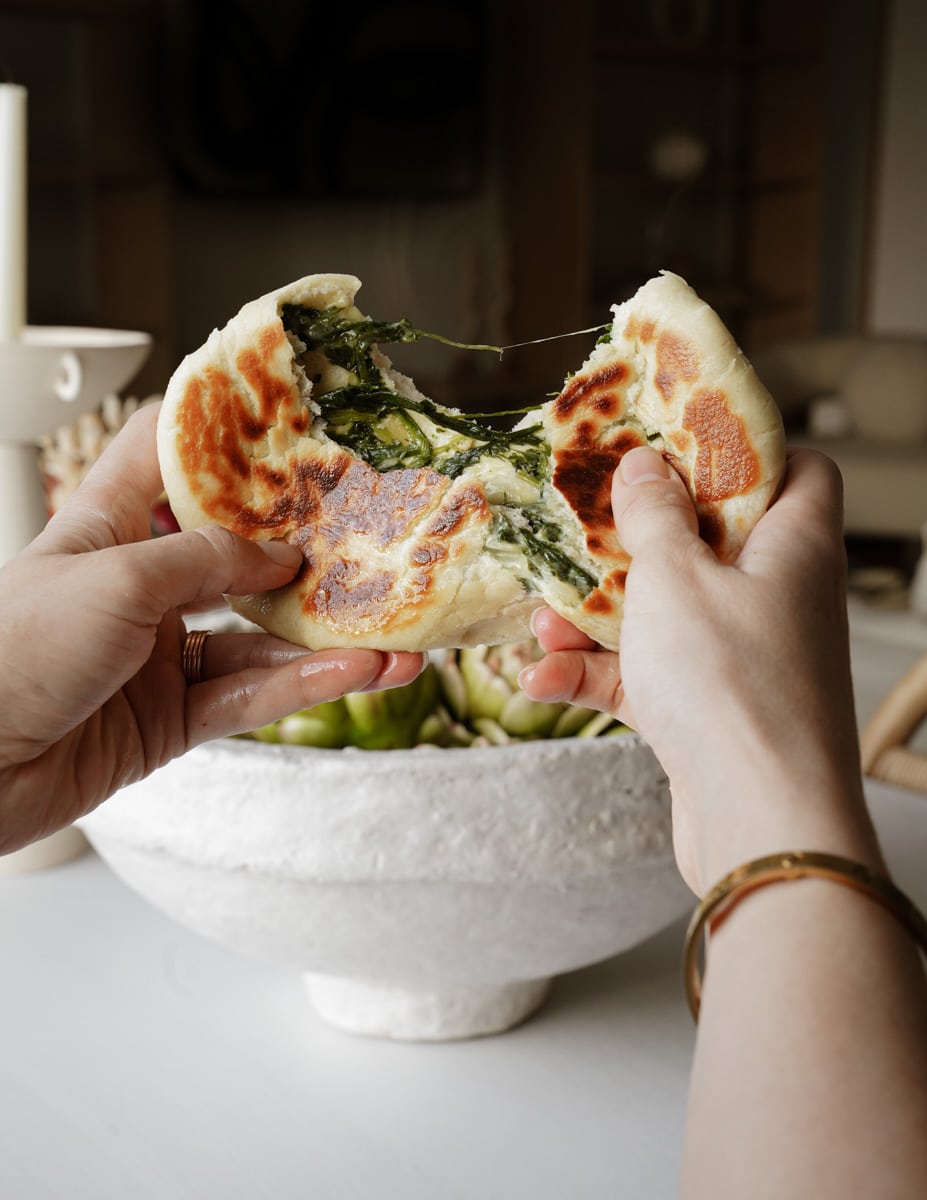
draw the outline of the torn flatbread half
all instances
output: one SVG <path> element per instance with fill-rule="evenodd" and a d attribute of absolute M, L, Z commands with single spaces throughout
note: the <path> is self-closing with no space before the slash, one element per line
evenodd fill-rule
<path fill-rule="evenodd" d="M 614 324 L 557 397 L 529 413 L 510 431 L 432 402 L 391 365 L 379 346 L 420 336 L 406 322 L 371 322 L 353 304 L 360 281 L 348 275 L 312 275 L 250 303 L 181 364 L 168 385 L 159 421 L 158 452 L 167 493 L 181 529 L 217 523 L 251 539 L 284 538 L 300 546 L 305 562 L 294 583 L 268 594 L 230 598 L 234 609 L 271 632 L 312 648 L 351 646 L 415 650 L 498 642 L 525 637 L 532 611 L 547 603 L 606 647 L 617 648 L 628 559 L 615 533 L 609 504 L 611 477 L 622 455 L 635 445 L 652 444 L 679 471 L 696 503 L 702 535 L 722 559 L 732 561 L 777 488 L 784 466 L 783 426 L 776 406 L 717 315 L 678 277 L 663 273 L 614 310 Z"/>

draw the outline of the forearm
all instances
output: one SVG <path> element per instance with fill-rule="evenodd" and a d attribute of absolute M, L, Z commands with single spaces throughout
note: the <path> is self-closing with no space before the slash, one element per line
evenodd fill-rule
<path fill-rule="evenodd" d="M 569 700 L 616 712 L 649 741 L 671 780 L 676 857 L 684 877 L 701 894 L 748 860 L 785 851 L 819 851 L 854 860 L 877 872 L 885 870 L 862 793 L 848 648 L 843 529 L 839 474 L 828 460 L 802 452 L 793 453 L 782 492 L 753 531 L 735 565 L 723 566 L 704 550 L 677 482 L 657 456 L 641 447 L 625 456 L 614 480 L 615 527 L 630 557 L 619 656 L 609 656 L 543 613 L 534 626 L 548 657 L 523 684 L 534 700 Z M 741 898 L 710 939 L 690 1102 L 684 1164 L 684 1196 L 691 1198 L 871 1197 L 912 1200 L 927 1195 L 927 990 L 916 946 L 897 922 L 873 900 L 835 882 L 814 879 L 773 883 Z"/>
<path fill-rule="evenodd" d="M 804 880 L 767 886 L 742 899 L 710 940 L 690 1096 L 683 1173 L 684 1198 L 815 1196 L 816 1200 L 840 1197 L 921 1198 L 927 1185 L 927 984 L 916 946 L 895 919 L 866 896 L 829 881 Z"/>

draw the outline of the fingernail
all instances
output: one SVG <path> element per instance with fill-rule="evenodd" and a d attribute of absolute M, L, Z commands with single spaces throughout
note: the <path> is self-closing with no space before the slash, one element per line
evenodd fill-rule
<path fill-rule="evenodd" d="M 624 483 L 630 485 L 651 481 L 664 481 L 670 478 L 670 468 L 662 456 L 649 447 L 641 446 L 633 449 L 623 456 L 619 464 L 620 477 Z"/>
<path fill-rule="evenodd" d="M 534 682 L 538 673 L 539 664 L 535 664 L 524 667 L 517 677 L 518 686 L 524 691 L 529 694 L 529 698 L 539 700 L 545 703 L 569 703 L 572 699 L 568 695 L 552 691 L 550 687 L 550 680 L 543 690 L 541 696 L 531 697 L 529 689 Z"/>
<path fill-rule="evenodd" d="M 388 679 L 390 675 L 394 672 L 399 662 L 396 652 L 389 651 L 384 653 L 383 665 L 374 682 L 378 684 Z"/>
<path fill-rule="evenodd" d="M 257 543 L 268 558 L 280 565 L 294 568 L 300 565 L 302 561 L 302 554 L 298 547 L 282 540 L 270 540 Z"/>
<path fill-rule="evenodd" d="M 400 658 L 396 652 L 383 652 L 383 665 L 373 680 L 362 690 L 369 691 L 378 690 L 389 686 L 390 677 L 400 665 Z M 428 660 L 426 655 L 422 654 L 419 670 L 415 678 L 424 670 Z"/>
<path fill-rule="evenodd" d="M 531 683 L 536 673 L 536 667 L 532 666 L 527 666 L 521 670 L 517 677 L 517 683 L 520 688 L 524 689 L 525 685 Z"/>

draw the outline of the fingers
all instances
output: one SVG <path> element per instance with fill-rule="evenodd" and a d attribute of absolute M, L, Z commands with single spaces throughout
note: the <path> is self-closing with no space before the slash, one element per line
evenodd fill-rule
<path fill-rule="evenodd" d="M 204 643 L 201 679 L 207 680 L 251 670 L 284 666 L 313 654 L 309 649 L 277 637 L 261 633 L 236 633 L 211 633 Z"/>
<path fill-rule="evenodd" d="M 786 472 L 779 496 L 751 533 L 738 563 L 747 571 L 761 569 L 769 557 L 775 567 L 784 553 L 792 561 L 804 553 L 817 562 L 822 552 L 831 552 L 843 557 L 843 485 L 839 470 L 831 459 L 816 451 L 791 448 L 787 453 Z"/>
<path fill-rule="evenodd" d="M 209 680 L 248 671 L 282 667 L 314 656 L 318 657 L 321 653 L 265 633 L 236 633 L 211 634 L 204 643 L 202 669 L 202 680 Z M 426 656 L 417 652 L 376 652 L 380 657 L 380 671 L 367 686 L 368 690 L 397 686 L 411 681 L 425 668 Z M 337 651 L 324 653 L 347 654 L 361 653 L 356 651 Z"/>
<path fill-rule="evenodd" d="M 543 608 L 535 611 L 531 620 L 531 628 L 541 647 L 546 652 L 568 649 L 593 650 L 597 644 L 563 617 L 550 608 Z"/>
<path fill-rule="evenodd" d="M 172 534 L 142 543 L 112 549 L 104 553 L 112 556 L 114 577 L 112 585 L 125 618 L 143 625 L 155 622 L 170 609 L 202 604 L 225 594 L 241 595 L 272 590 L 291 581 L 302 561 L 298 548 L 281 541 L 252 542 L 216 526 L 202 529 Z"/>
<path fill-rule="evenodd" d="M 210 739 L 249 731 L 305 708 L 355 692 L 402 686 L 413 681 L 424 668 L 425 656 L 413 653 L 360 650 L 332 651 L 299 654 L 281 666 L 256 666 L 194 685 L 187 690 L 187 746 L 192 747 Z M 229 662 L 249 649 L 239 650 L 223 640 L 204 662 L 208 671 L 215 669 L 224 656 Z M 283 653 L 278 646 L 268 646 L 263 651 L 252 645 L 259 658 L 266 652 L 272 658 Z M 220 634 L 207 640 L 207 650 L 211 641 L 219 641 Z"/>
<path fill-rule="evenodd" d="M 712 557 L 709 548 L 698 538 L 698 525 L 693 503 L 680 477 L 655 451 L 641 446 L 623 457 L 613 480 L 612 505 L 619 537 L 633 559 L 658 558 L 663 561 L 674 556 L 674 546 L 684 546 L 689 552 Z M 540 610 L 534 617 L 532 629 L 547 657 L 521 674 L 519 684 L 530 698 L 545 702 L 569 702 L 611 713 L 632 726 L 635 722 L 624 695 L 619 655 L 600 651 L 595 643 L 551 610 Z"/>
<path fill-rule="evenodd" d="M 777 505 L 784 501 L 788 504 L 801 503 L 814 506 L 819 513 L 842 531 L 843 525 L 843 485 L 840 472 L 834 461 L 821 452 L 802 448 L 788 448 L 786 456 L 786 471 Z"/>
<path fill-rule="evenodd" d="M 610 713 L 629 724 L 633 724 L 624 696 L 618 654 L 577 649 L 566 649 L 549 653 L 540 661 L 524 669 L 519 676 L 519 685 L 530 699 L 548 703 L 570 703 Z"/>
<path fill-rule="evenodd" d="M 664 556 L 672 552 L 673 544 L 698 544 L 698 525 L 693 503 L 682 480 L 657 452 L 644 446 L 631 450 L 622 458 L 613 480 L 612 507 L 620 540 L 632 558 L 640 554 L 655 553 Z"/>

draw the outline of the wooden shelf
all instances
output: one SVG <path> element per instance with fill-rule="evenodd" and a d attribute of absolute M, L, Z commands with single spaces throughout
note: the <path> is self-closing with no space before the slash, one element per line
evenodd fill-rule
<path fill-rule="evenodd" d="M 730 172 L 717 172 L 709 168 L 701 174 L 685 180 L 676 180 L 663 177 L 645 169 L 631 169 L 618 165 L 605 164 L 597 169 L 597 185 L 623 186 L 649 190 L 666 195 L 681 190 L 697 193 L 720 194 L 738 193 L 745 194 L 764 194 L 820 188 L 821 181 L 817 175 L 806 173 L 777 176 L 754 176 L 746 173 Z"/>
<path fill-rule="evenodd" d="M 0 12 L 52 19 L 86 20 L 113 20 L 121 22 L 152 8 L 156 0 L 0 0 Z"/>
<path fill-rule="evenodd" d="M 678 65 L 748 67 L 777 66 L 816 61 L 820 54 L 820 48 L 807 43 L 760 46 L 744 44 L 729 44 L 707 41 L 639 39 L 617 37 L 606 35 L 596 41 L 596 57 L 601 61 L 643 61 L 670 66 Z"/>
<path fill-rule="evenodd" d="M 593 5 L 592 47 L 600 69 L 589 76 L 590 110 L 595 115 L 588 169 L 588 315 L 626 298 L 661 266 L 681 273 L 744 340 L 812 332 L 818 301 L 827 118 L 828 40 L 836 12 L 825 0 L 734 0 L 716 8 L 703 37 L 677 40 L 648 35 L 646 14 L 638 14 L 633 36 L 622 36 L 604 5 Z M 650 149 L 661 135 L 675 131 L 695 137 L 706 146 L 706 165 L 688 181 L 660 177 L 649 168 Z M 630 113 L 625 137 L 613 114 Z M 646 86 L 646 104 L 640 104 L 641 87 Z"/>
<path fill-rule="evenodd" d="M 29 163 L 29 186 L 56 188 L 70 186 L 108 187 L 149 185 L 161 180 L 161 174 L 150 169 L 114 166 L 94 167 L 84 162 Z"/>

